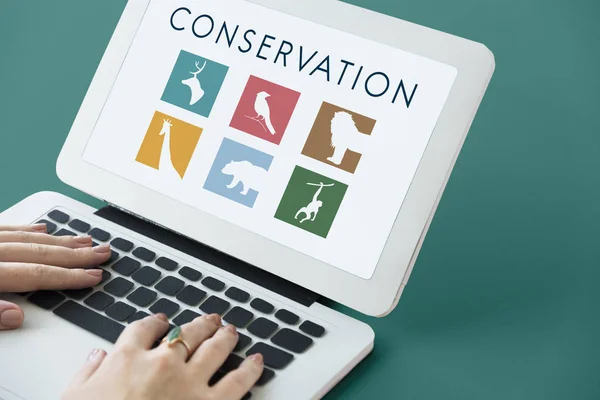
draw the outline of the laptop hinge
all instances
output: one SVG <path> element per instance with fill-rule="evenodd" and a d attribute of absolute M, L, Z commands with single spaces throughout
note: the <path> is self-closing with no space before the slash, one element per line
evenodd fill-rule
<path fill-rule="evenodd" d="M 308 307 L 318 300 L 318 294 L 250 264 L 219 251 L 204 244 L 182 235 L 116 206 L 110 205 L 96 211 L 95 215 L 117 224 L 186 254 L 220 268 L 241 278 L 252 282 L 289 299 Z"/>

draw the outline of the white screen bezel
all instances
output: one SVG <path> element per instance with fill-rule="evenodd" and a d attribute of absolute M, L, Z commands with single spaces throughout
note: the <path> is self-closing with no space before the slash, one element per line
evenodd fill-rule
<path fill-rule="evenodd" d="M 252 264 L 367 315 L 382 316 L 392 310 L 410 273 L 422 241 L 448 177 L 494 69 L 494 58 L 490 51 L 483 45 L 333 0 L 306 0 L 299 2 L 292 0 L 254 0 L 250 2 L 411 52 L 456 67 L 459 73 L 427 147 L 372 278 L 366 280 L 319 261 L 146 188 L 83 161 L 82 154 L 150 1 L 163 0 L 137 0 L 128 3 L 94 77 L 57 162 L 57 173 L 62 181 L 82 191 Z M 163 210 L 177 210 L 169 214 Z"/>

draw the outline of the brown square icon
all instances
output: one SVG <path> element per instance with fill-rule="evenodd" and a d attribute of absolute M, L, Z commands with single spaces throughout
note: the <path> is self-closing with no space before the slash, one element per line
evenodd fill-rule
<path fill-rule="evenodd" d="M 360 114 L 334 105 L 327 102 L 323 102 L 304 147 L 302 151 L 303 155 L 342 169 L 354 174 L 362 156 L 369 150 L 371 137 L 376 121 Z"/>

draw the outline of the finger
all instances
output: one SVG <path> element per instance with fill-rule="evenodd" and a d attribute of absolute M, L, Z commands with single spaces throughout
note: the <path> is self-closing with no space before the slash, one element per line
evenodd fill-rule
<path fill-rule="evenodd" d="M 129 346 L 149 350 L 159 339 L 165 335 L 168 329 L 169 325 L 167 317 L 163 314 L 154 314 L 134 322 L 127 327 L 120 336 L 116 344 L 119 347 Z"/>
<path fill-rule="evenodd" d="M 263 358 L 261 354 L 257 353 L 252 355 L 245 359 L 239 367 L 225 375 L 217 384 L 212 387 L 214 393 L 213 398 L 225 400 L 236 400 L 241 398 L 252 389 L 262 374 L 264 367 Z"/>
<path fill-rule="evenodd" d="M 203 342 L 194 354 L 190 360 L 190 364 L 192 364 L 197 371 L 198 376 L 203 382 L 207 382 L 223 364 L 235 347 L 238 341 L 238 335 L 234 325 L 229 325 L 220 329 L 209 339 Z"/>
<path fill-rule="evenodd" d="M 95 349 L 89 354 L 85 363 L 72 380 L 71 387 L 83 385 L 97 370 L 102 363 L 106 356 L 106 351 L 99 349 Z"/>
<path fill-rule="evenodd" d="M 72 249 L 64 247 L 33 243 L 0 243 L 0 262 L 14 262 L 43 264 L 69 268 L 83 268 L 98 265 L 103 263 L 109 259 L 111 252 L 109 245 L 101 245 L 96 247 Z"/>
<path fill-rule="evenodd" d="M 40 223 L 42 224 L 36 224 L 28 226 L 1 226 L 0 224 L 0 232 L 5 231 L 19 231 L 32 232 L 45 233 L 47 232 L 47 228 L 46 224 Z"/>
<path fill-rule="evenodd" d="M 0 331 L 5 330 L 10 330 L 19 328 L 22 325 L 24 318 L 23 312 L 21 308 L 15 304 L 0 300 Z"/>
<path fill-rule="evenodd" d="M 190 355 L 194 353 L 204 341 L 212 337 L 221 325 L 221 317 L 217 314 L 211 315 L 204 315 L 193 320 L 193 321 L 181 326 L 181 335 L 189 347 Z M 188 352 L 185 346 L 180 343 L 175 343 L 170 347 L 165 344 L 163 344 L 155 350 L 159 352 L 168 352 L 184 362 L 188 360 Z"/>
<path fill-rule="evenodd" d="M 91 247 L 92 243 L 92 239 L 91 236 L 52 236 L 44 233 L 17 231 L 0 231 L 0 243 L 33 243 L 58 246 L 70 248 L 74 248 Z"/>
<path fill-rule="evenodd" d="M 0 292 L 26 292 L 38 290 L 54 290 L 79 289 L 96 286 L 102 279 L 102 269 L 68 269 L 40 264 L 12 263 L 0 263 Z"/>

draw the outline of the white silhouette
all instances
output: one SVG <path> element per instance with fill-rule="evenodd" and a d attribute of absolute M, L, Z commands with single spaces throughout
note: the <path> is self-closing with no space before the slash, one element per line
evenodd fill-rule
<path fill-rule="evenodd" d="M 239 193 L 246 196 L 251 188 L 259 193 L 263 183 L 266 180 L 267 170 L 261 167 L 254 165 L 248 161 L 232 161 L 225 165 L 221 172 L 226 175 L 232 176 L 232 182 L 226 187 L 233 190 L 241 181 L 242 185 L 242 191 Z"/>
<path fill-rule="evenodd" d="M 205 59 L 203 66 L 199 68 L 199 62 L 194 63 L 198 71 L 194 72 L 189 72 L 194 76 L 182 81 L 182 83 L 190 88 L 191 92 L 190 105 L 193 105 L 199 101 L 203 97 L 205 93 L 201 86 L 200 80 L 197 76 L 202 72 L 206 65 L 206 61 Z"/>
<path fill-rule="evenodd" d="M 273 135 L 275 135 L 276 132 L 271 122 L 271 112 L 269 104 L 266 99 L 270 94 L 264 91 L 260 91 L 256 96 L 254 105 L 254 109 L 257 115 L 253 117 L 245 116 L 259 123 L 264 130 L 267 131 Z"/>
<path fill-rule="evenodd" d="M 353 119 L 352 115 L 346 112 L 341 111 L 335 113 L 331 121 L 331 145 L 334 149 L 334 154 L 326 159 L 337 165 L 341 164 L 345 155 L 348 150 L 361 154 L 364 153 L 365 148 L 368 144 L 369 135 L 361 133 L 357 128 Z"/>
<path fill-rule="evenodd" d="M 182 178 L 173 165 L 170 148 L 171 132 L 171 128 L 173 125 L 171 121 L 163 118 L 163 123 L 162 128 L 159 134 L 160 136 L 164 136 L 160 160 L 159 163 L 159 170 L 164 173 L 171 176 L 176 175 L 180 179 Z"/>
<path fill-rule="evenodd" d="M 320 209 L 324 203 L 318 199 L 318 197 L 322 191 L 324 187 L 329 187 L 334 186 L 334 183 L 325 185 L 322 181 L 319 184 L 307 183 L 307 185 L 314 186 L 319 186 L 319 188 L 313 197 L 313 200 L 305 207 L 300 208 L 295 216 L 296 221 L 303 212 L 306 216 L 299 222 L 302 223 L 308 220 L 311 220 L 311 222 L 314 222 Z"/>

